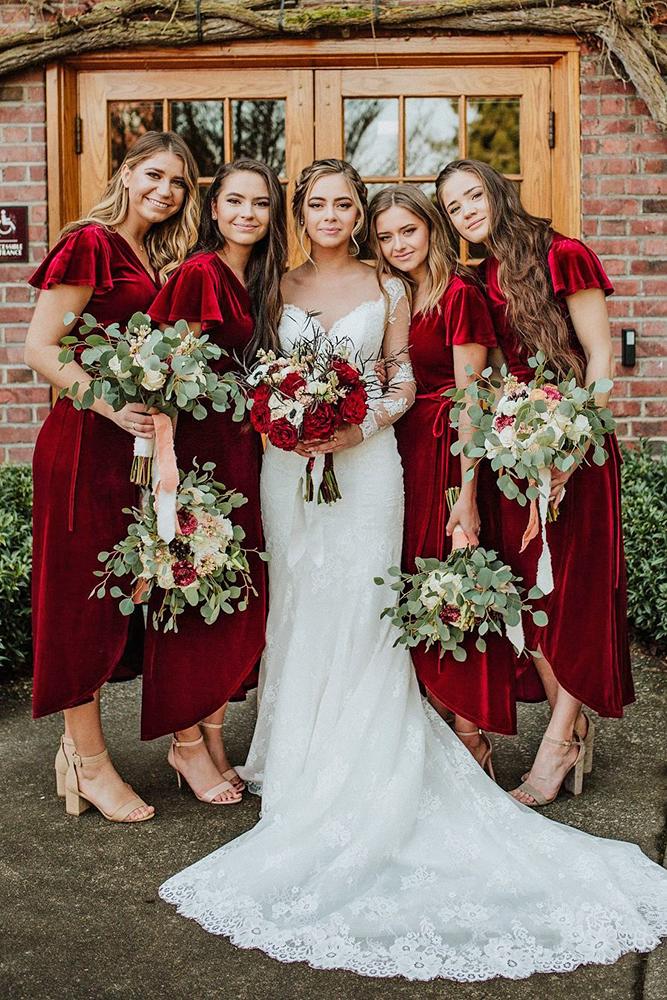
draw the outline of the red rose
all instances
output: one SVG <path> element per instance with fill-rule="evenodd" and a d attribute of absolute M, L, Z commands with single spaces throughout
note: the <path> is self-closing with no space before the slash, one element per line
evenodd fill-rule
<path fill-rule="evenodd" d="M 271 423 L 268 432 L 269 441 L 275 446 L 283 450 L 290 451 L 294 450 L 299 440 L 299 435 L 297 430 L 286 418 L 282 418 Z"/>
<path fill-rule="evenodd" d="M 335 429 L 336 425 L 336 414 L 331 404 L 326 403 L 322 403 L 313 410 L 305 413 L 303 423 L 303 435 L 305 440 L 322 439 L 326 439 L 330 437 Z"/>
<path fill-rule="evenodd" d="M 192 535 L 198 526 L 198 519 L 191 513 L 184 510 L 179 510 L 177 514 L 181 535 Z"/>
<path fill-rule="evenodd" d="M 345 361 L 341 360 L 333 360 L 331 368 L 337 375 L 340 383 L 344 385 L 353 385 L 359 382 L 360 375 L 357 369 Z"/>
<path fill-rule="evenodd" d="M 172 568 L 173 577 L 177 586 L 182 587 L 186 587 L 197 581 L 197 574 L 194 565 L 186 560 L 182 560 L 175 563 Z"/>
<path fill-rule="evenodd" d="M 257 432 L 263 434 L 267 434 L 271 425 L 271 415 L 269 405 L 263 400 L 258 400 L 256 396 L 253 400 L 253 404 L 249 412 L 252 425 Z"/>
<path fill-rule="evenodd" d="M 439 617 L 443 623 L 448 624 L 457 625 L 459 622 L 461 617 L 459 608 L 454 605 L 446 605 L 440 610 Z"/>
<path fill-rule="evenodd" d="M 342 401 L 340 405 L 340 414 L 344 421 L 348 423 L 357 425 L 362 423 L 366 415 L 368 409 L 367 400 L 367 393 L 364 387 L 360 385 L 356 388 L 352 389 Z"/>
<path fill-rule="evenodd" d="M 250 397 L 255 401 L 268 402 L 272 392 L 272 389 L 269 385 L 262 383 L 253 390 Z"/>
<path fill-rule="evenodd" d="M 302 388 L 305 387 L 306 383 L 302 376 L 296 372 L 290 372 L 281 383 L 279 387 L 280 391 L 285 395 L 291 398 L 295 398 L 297 391 Z"/>

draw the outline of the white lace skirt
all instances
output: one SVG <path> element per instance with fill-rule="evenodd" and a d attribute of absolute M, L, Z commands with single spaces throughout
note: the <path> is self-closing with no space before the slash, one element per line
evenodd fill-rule
<path fill-rule="evenodd" d="M 316 967 L 348 969 L 364 975 L 469 981 L 566 971 L 588 962 L 611 963 L 628 950 L 650 951 L 667 931 L 667 873 L 632 845 L 595 838 L 553 822 L 519 804 L 488 779 L 459 741 L 420 697 L 408 652 L 394 647 L 395 633 L 380 612 L 396 595 L 372 581 L 400 558 L 403 497 L 400 465 L 390 428 L 335 459 L 343 499 L 331 507 L 304 504 L 297 491 L 303 460 L 269 448 L 263 473 L 262 498 L 270 563 L 270 609 L 257 729 L 243 776 L 263 787 L 262 818 L 254 829 L 165 882 L 159 894 L 212 933 L 223 934 L 240 947 L 257 948 L 282 961 L 305 961 Z"/>

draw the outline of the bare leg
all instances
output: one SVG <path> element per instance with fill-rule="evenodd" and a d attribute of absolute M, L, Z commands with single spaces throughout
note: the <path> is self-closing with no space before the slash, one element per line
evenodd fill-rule
<path fill-rule="evenodd" d="M 553 712 L 560 692 L 562 689 L 557 679 L 549 662 L 542 653 L 541 649 L 538 648 L 538 655 L 533 658 L 537 670 L 539 674 L 552 712 Z M 585 738 L 588 726 L 586 717 L 580 710 L 575 721 L 574 730 L 578 736 Z"/>
<path fill-rule="evenodd" d="M 92 702 L 64 711 L 65 727 L 65 735 L 73 741 L 77 754 L 81 757 L 93 757 L 105 751 L 105 743 L 100 714 L 100 694 L 98 690 Z M 113 765 L 109 758 L 97 766 L 77 768 L 77 776 L 80 788 L 84 795 L 89 795 L 108 814 L 113 814 L 128 798 L 127 787 Z M 135 809 L 127 818 L 128 822 L 144 819 L 154 815 L 154 807 L 146 805 Z"/>
<path fill-rule="evenodd" d="M 488 740 L 480 730 L 478 726 L 458 714 L 454 714 L 454 730 L 456 734 L 478 763 L 488 756 L 489 746 Z"/>
<path fill-rule="evenodd" d="M 563 742 L 573 740 L 575 724 L 579 718 L 582 705 L 559 684 L 548 661 L 543 657 L 535 658 L 535 663 L 547 693 L 554 696 L 553 704 L 549 698 L 552 709 L 551 717 L 545 733 L 550 739 Z M 579 751 L 577 746 L 557 746 L 544 740 L 540 745 L 535 760 L 527 777 L 528 781 L 548 799 L 555 796 L 567 772 L 576 758 Z M 514 789 L 511 794 L 520 801 L 529 805 L 533 804 L 533 800 L 529 793 Z"/>
<path fill-rule="evenodd" d="M 223 726 L 228 704 L 228 702 L 218 710 L 205 718 L 202 726 L 205 742 L 210 755 L 221 775 L 229 779 L 236 790 L 240 792 L 244 790 L 245 784 L 231 765 L 225 749 L 223 737 Z M 228 775 L 230 771 L 234 773 Z"/>
<path fill-rule="evenodd" d="M 191 746 L 181 746 L 173 748 L 174 758 L 178 765 L 178 769 L 183 777 L 193 790 L 200 793 L 215 786 L 223 781 L 222 775 L 209 753 L 207 746 L 201 738 L 202 734 L 200 727 L 196 725 L 175 733 L 175 738 L 179 743 L 192 744 Z M 216 795 L 213 801 L 219 802 L 236 801 L 241 797 L 233 788 L 227 788 Z"/>
<path fill-rule="evenodd" d="M 432 692 L 427 690 L 426 694 L 429 702 L 435 710 L 445 722 L 450 723 L 453 721 L 453 712 L 439 700 Z"/>

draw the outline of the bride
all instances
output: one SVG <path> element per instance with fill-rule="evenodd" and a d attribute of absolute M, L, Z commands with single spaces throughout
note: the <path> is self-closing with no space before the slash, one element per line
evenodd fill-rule
<path fill-rule="evenodd" d="M 348 969 L 367 976 L 470 981 L 564 971 L 589 962 L 611 963 L 628 950 L 649 951 L 667 931 L 667 873 L 630 844 L 599 839 L 547 820 L 513 800 L 493 783 L 419 693 L 408 650 L 394 647 L 395 633 L 380 612 L 396 595 L 372 580 L 400 561 L 403 514 L 402 471 L 391 424 L 411 405 L 415 390 L 406 356 L 409 309 L 400 281 L 390 278 L 382 288 L 372 270 L 354 258 L 366 221 L 365 187 L 354 168 L 340 160 L 322 160 L 303 170 L 293 198 L 297 231 L 310 248 L 308 261 L 284 278 L 285 304 L 279 331 L 283 348 L 313 333 L 351 341 L 361 358 L 390 357 L 388 389 L 361 426 L 339 430 L 332 441 L 311 443 L 298 455 L 267 447 L 262 475 L 262 506 L 270 564 L 270 605 L 257 726 L 243 776 L 262 796 L 262 817 L 255 828 L 165 882 L 159 894 L 212 933 L 224 934 L 239 947 L 257 948 L 282 961 L 306 961 L 315 967 Z M 303 502 L 299 482 L 306 455 L 317 454 L 315 480 L 325 451 L 334 451 L 342 499 L 331 506 Z"/>

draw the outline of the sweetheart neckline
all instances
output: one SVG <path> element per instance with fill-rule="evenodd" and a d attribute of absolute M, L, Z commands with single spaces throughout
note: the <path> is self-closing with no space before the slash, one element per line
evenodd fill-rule
<path fill-rule="evenodd" d="M 364 306 L 373 305 L 384 304 L 385 299 L 382 295 L 376 299 L 368 299 L 361 302 L 352 309 L 335 320 L 333 324 L 327 330 L 316 316 L 294 303 L 287 302 L 283 304 L 283 311 L 290 309 L 296 310 L 317 324 L 325 336 L 329 336 L 336 327 L 344 320 L 353 315 Z"/>

